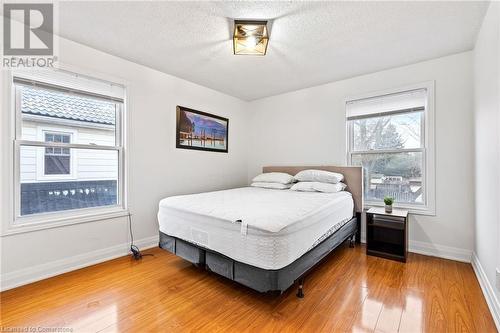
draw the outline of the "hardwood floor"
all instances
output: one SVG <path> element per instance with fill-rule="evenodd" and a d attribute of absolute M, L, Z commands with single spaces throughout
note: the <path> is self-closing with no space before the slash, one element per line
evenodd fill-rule
<path fill-rule="evenodd" d="M 365 255 L 363 246 L 350 249 L 345 243 L 307 277 L 305 284 L 305 299 L 295 298 L 296 288 L 291 288 L 282 296 L 260 294 L 223 278 L 198 269 L 179 258 L 160 249 L 147 250 L 155 257 L 145 257 L 140 263 L 125 257 L 62 275 L 1 293 L 1 326 L 5 331 L 10 327 L 69 327 L 75 332 L 127 332 L 238 331 L 365 332 L 497 332 L 470 264 L 411 254 L 406 264 Z"/>

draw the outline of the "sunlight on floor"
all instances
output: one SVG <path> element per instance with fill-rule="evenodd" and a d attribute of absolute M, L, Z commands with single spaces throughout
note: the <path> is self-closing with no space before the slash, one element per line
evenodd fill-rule
<path fill-rule="evenodd" d="M 72 328 L 74 332 L 96 332 L 104 329 L 118 322 L 118 308 L 116 304 L 113 304 L 100 309 L 98 307 L 94 308 L 90 307 L 90 303 L 87 307 L 88 313 L 83 317 L 67 323 L 67 326 Z"/>

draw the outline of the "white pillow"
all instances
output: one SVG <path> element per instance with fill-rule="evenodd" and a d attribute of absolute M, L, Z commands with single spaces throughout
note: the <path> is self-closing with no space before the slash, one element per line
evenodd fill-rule
<path fill-rule="evenodd" d="M 274 183 L 289 184 L 293 182 L 294 181 L 294 177 L 286 173 L 276 172 L 272 172 L 268 173 L 263 173 L 253 178 L 252 182 L 265 182 Z"/>
<path fill-rule="evenodd" d="M 317 192 L 334 193 L 342 191 L 347 187 L 345 184 L 340 182 L 335 184 L 330 183 L 312 182 L 299 182 L 291 187 L 291 190 L 298 191 L 313 192 Z"/>
<path fill-rule="evenodd" d="M 313 187 L 313 182 L 300 182 L 296 183 L 289 189 L 294 191 L 311 192 L 317 192 Z"/>
<path fill-rule="evenodd" d="M 250 185 L 253 187 L 256 187 L 272 189 L 278 189 L 282 190 L 285 189 L 289 189 L 291 186 L 291 184 L 286 184 L 267 182 L 254 182 Z"/>
<path fill-rule="evenodd" d="M 305 170 L 301 171 L 295 175 L 295 179 L 300 182 L 306 181 L 307 182 L 333 183 L 333 184 L 341 182 L 344 178 L 342 174 L 338 173 L 320 170 L 308 169 L 310 170 Z"/>

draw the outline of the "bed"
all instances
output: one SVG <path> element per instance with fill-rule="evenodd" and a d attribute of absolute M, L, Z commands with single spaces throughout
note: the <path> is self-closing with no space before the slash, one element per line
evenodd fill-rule
<path fill-rule="evenodd" d="M 303 297 L 303 280 L 308 271 L 346 240 L 353 244 L 355 240 L 359 242 L 360 214 L 362 207 L 362 169 L 357 167 L 317 166 L 305 166 L 303 167 L 264 167 L 262 172 L 284 172 L 294 175 L 304 169 L 318 169 L 342 173 L 347 186 L 346 191 L 336 193 L 304 192 L 247 187 L 166 198 L 160 201 L 158 215 L 160 234 L 160 247 L 179 256 L 195 265 L 216 273 L 260 292 L 283 292 L 298 281 L 299 289 L 297 296 Z"/>

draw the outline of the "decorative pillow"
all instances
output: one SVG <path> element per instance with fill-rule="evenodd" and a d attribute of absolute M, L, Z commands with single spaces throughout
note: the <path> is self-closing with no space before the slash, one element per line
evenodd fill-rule
<path fill-rule="evenodd" d="M 284 184 L 273 182 L 275 183 L 269 182 L 253 182 L 251 185 L 252 187 L 256 187 L 272 189 L 278 189 L 282 190 L 285 189 L 289 189 L 291 186 L 291 184 Z"/>
<path fill-rule="evenodd" d="M 330 183 L 312 182 L 298 182 L 291 187 L 291 190 L 297 191 L 314 192 L 318 192 L 333 193 L 343 191 L 347 186 L 343 183 L 340 182 L 335 184 Z"/>
<path fill-rule="evenodd" d="M 344 178 L 342 174 L 338 173 L 321 170 L 308 169 L 301 171 L 295 175 L 295 179 L 300 182 L 306 181 L 307 182 L 312 182 L 331 183 L 333 184 L 341 182 Z"/>
<path fill-rule="evenodd" d="M 272 172 L 268 173 L 263 173 L 253 178 L 252 182 L 263 182 L 274 183 L 289 184 L 293 182 L 294 181 L 294 177 L 286 173 L 276 172 Z"/>

